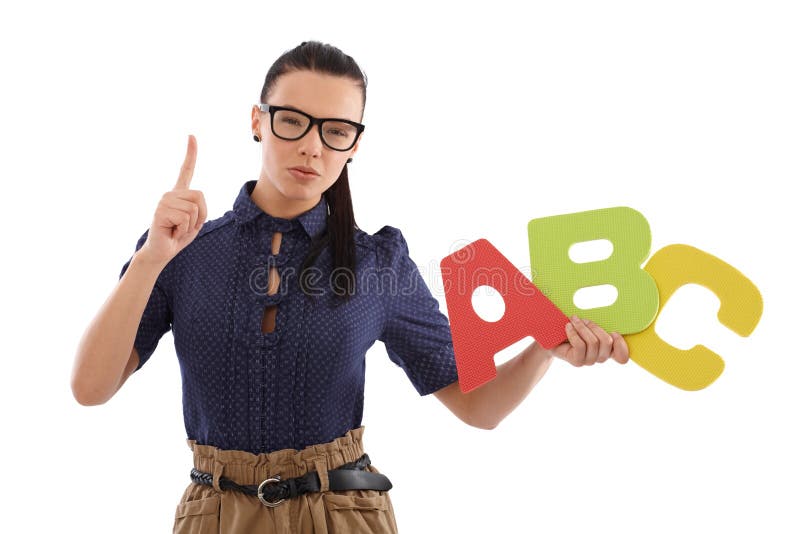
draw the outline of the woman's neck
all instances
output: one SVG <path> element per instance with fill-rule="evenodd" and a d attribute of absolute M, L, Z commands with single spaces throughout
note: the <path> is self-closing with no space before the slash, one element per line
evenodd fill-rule
<path fill-rule="evenodd" d="M 250 196 L 253 202 L 263 211 L 273 217 L 287 219 L 291 219 L 311 209 L 319 203 L 320 197 L 313 199 L 288 199 L 270 183 L 268 179 L 262 177 L 257 182 Z"/>

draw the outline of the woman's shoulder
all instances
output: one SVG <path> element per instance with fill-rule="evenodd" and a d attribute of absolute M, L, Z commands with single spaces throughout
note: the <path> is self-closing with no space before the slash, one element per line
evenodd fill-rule
<path fill-rule="evenodd" d="M 389 225 L 385 225 L 374 233 L 370 234 L 360 229 L 356 229 L 355 238 L 356 244 L 369 250 L 374 252 L 378 257 L 379 264 L 391 264 L 400 257 L 408 254 L 408 246 L 405 238 L 399 228 Z"/>
<path fill-rule="evenodd" d="M 382 248 L 388 248 L 392 249 L 398 247 L 406 247 L 406 241 L 400 229 L 390 225 L 385 225 L 374 233 L 370 234 L 359 228 L 355 233 L 356 244 L 373 249 Z"/>

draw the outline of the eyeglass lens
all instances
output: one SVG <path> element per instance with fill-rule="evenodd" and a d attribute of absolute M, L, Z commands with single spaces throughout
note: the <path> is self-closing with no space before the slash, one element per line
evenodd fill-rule
<path fill-rule="evenodd" d="M 308 117 L 290 110 L 275 110 L 273 120 L 274 133 L 280 137 L 288 139 L 296 139 L 301 137 L 308 127 L 309 121 Z M 340 150 L 348 150 L 354 143 L 357 131 L 354 126 L 344 122 L 327 120 L 321 123 L 323 141 L 333 148 Z"/>

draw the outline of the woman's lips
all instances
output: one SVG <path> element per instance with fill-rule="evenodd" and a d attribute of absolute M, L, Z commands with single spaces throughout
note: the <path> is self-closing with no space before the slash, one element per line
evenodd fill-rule
<path fill-rule="evenodd" d="M 290 168 L 289 171 L 294 177 L 300 180 L 308 181 L 318 177 L 319 175 L 311 173 L 304 172 L 294 168 Z"/>

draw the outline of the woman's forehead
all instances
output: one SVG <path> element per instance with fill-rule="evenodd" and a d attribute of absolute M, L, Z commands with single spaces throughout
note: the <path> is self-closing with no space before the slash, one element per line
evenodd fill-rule
<path fill-rule="evenodd" d="M 269 97 L 269 104 L 294 107 L 317 117 L 330 117 L 343 118 L 356 121 L 361 120 L 362 102 L 362 95 L 361 90 L 354 80 L 340 76 L 336 76 L 303 70 L 289 72 L 278 77 Z"/>

